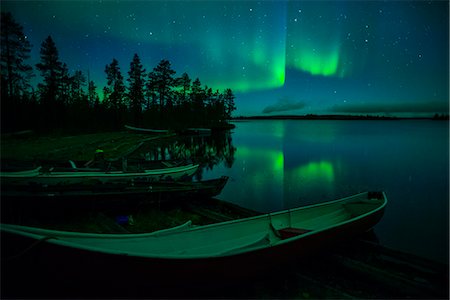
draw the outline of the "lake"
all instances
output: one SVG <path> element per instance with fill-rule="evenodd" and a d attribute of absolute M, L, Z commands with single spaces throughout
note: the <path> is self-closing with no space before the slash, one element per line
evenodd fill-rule
<path fill-rule="evenodd" d="M 231 133 L 232 144 L 235 148 L 233 163 L 222 162 L 203 172 L 203 180 L 225 175 L 231 178 L 218 198 L 248 208 L 262 212 L 269 212 L 332 200 L 364 191 L 386 191 L 389 200 L 384 217 L 375 228 L 375 232 L 382 245 L 448 263 L 449 225 L 449 122 L 424 120 L 368 121 L 284 120 L 235 121 L 236 128 Z"/>

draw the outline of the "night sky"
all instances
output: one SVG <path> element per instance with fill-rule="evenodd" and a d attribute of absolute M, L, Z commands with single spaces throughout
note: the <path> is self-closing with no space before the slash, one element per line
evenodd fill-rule
<path fill-rule="evenodd" d="M 202 83 L 214 89 L 232 88 L 236 95 L 237 115 L 303 114 L 312 113 L 330 114 L 342 113 L 404 115 L 448 113 L 449 85 L 449 31 L 449 7 L 447 1 L 350 1 L 316 2 L 293 1 L 207 1 L 158 2 L 152 1 L 1 1 L 1 10 L 12 12 L 14 19 L 24 27 L 24 32 L 33 46 L 31 64 L 37 64 L 42 41 L 51 34 L 59 51 L 61 61 L 67 63 L 71 71 L 80 70 L 94 80 L 100 93 L 106 82 L 104 70 L 114 57 L 118 60 L 125 79 L 134 53 L 138 53 L 148 72 L 162 59 L 168 59 L 179 76 L 185 71 L 193 78 L 199 77 Z"/>

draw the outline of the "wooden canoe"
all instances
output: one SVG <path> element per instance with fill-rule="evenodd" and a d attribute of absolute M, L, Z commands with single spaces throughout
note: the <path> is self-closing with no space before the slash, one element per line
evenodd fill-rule
<path fill-rule="evenodd" d="M 38 167 L 33 169 L 17 171 L 4 171 L 0 172 L 0 178 L 2 179 L 2 183 L 4 178 L 16 178 L 33 177 L 37 177 L 41 172 L 42 167 L 40 166 Z"/>
<path fill-rule="evenodd" d="M 125 202 L 130 202 L 130 197 L 145 197 L 146 200 L 159 199 L 157 200 L 179 198 L 206 197 L 214 197 L 221 193 L 228 180 L 227 175 L 220 178 L 201 181 L 163 181 L 145 182 L 129 184 L 125 183 L 111 184 L 96 184 L 56 185 L 52 186 L 44 185 L 32 185 L 16 188 L 12 188 L 2 189 L 2 200 L 8 200 L 15 201 L 15 199 L 29 200 L 35 202 L 36 200 L 55 199 L 72 199 L 78 202 L 82 202 L 89 199 L 102 199 L 107 200 L 113 198 L 116 200 L 121 199 Z"/>
<path fill-rule="evenodd" d="M 88 180 L 96 180 L 102 183 L 109 182 L 117 182 L 135 180 L 155 181 L 168 179 L 177 180 L 181 178 L 193 176 L 199 167 L 198 163 L 171 167 L 162 167 L 158 168 L 132 172 L 116 171 L 103 171 L 84 169 L 80 170 L 76 169 L 69 171 L 57 171 L 41 172 L 37 169 L 29 171 L 19 172 L 1 172 L 1 179 L 3 185 L 29 185 L 44 184 L 48 185 L 65 184 L 73 184 L 82 183 Z"/>
<path fill-rule="evenodd" d="M 371 193 L 367 192 L 329 202 L 204 226 L 192 226 L 190 221 L 178 227 L 146 234 L 100 234 L 56 231 L 8 224 L 1 225 L 2 247 L 2 262 L 10 263 L 8 268 L 13 274 L 16 269 L 20 278 L 24 277 L 24 268 L 33 268 L 38 271 L 26 274 L 37 274 L 41 276 L 43 271 L 68 281 L 91 280 L 108 284 L 126 279 L 147 284 L 154 282 L 167 281 L 177 283 L 195 281 L 199 282 L 243 279 L 247 276 L 254 275 L 270 267 L 283 265 L 297 259 L 305 259 L 310 255 L 365 232 L 378 223 L 382 216 L 387 202 L 386 196 L 383 192 Z M 14 262 L 23 264 L 14 266 Z"/>
<path fill-rule="evenodd" d="M 128 125 L 124 125 L 125 128 L 131 131 L 141 133 L 158 134 L 165 134 L 169 133 L 169 130 L 150 129 L 135 127 Z"/>

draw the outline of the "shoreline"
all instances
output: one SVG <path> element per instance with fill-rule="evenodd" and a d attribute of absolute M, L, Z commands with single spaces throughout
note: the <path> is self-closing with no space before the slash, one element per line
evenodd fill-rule
<path fill-rule="evenodd" d="M 361 115 L 314 115 L 310 114 L 308 115 L 288 115 L 266 116 L 241 116 L 232 118 L 232 121 L 249 120 L 421 120 L 444 121 L 450 120 L 448 115 L 437 116 L 431 117 L 405 117 L 383 116 Z"/>

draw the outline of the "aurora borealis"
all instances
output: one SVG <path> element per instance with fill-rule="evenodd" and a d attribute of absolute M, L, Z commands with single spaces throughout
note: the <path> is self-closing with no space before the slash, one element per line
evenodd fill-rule
<path fill-rule="evenodd" d="M 448 49 L 448 1 L 400 1 L 351 1 L 315 2 L 291 1 L 91 1 L 2 1 L 2 11 L 9 11 L 22 26 L 27 37 L 33 45 L 32 55 L 33 65 L 38 61 L 41 42 L 50 34 L 55 41 L 62 61 L 67 63 L 72 72 L 82 70 L 101 90 L 106 82 L 104 68 L 114 58 L 118 59 L 123 74 L 127 73 L 133 53 L 138 53 L 148 72 L 162 59 L 168 59 L 179 76 L 185 71 L 193 78 L 199 77 L 202 83 L 216 89 L 232 88 L 236 95 L 237 115 L 256 115 L 266 113 L 299 114 L 314 113 L 347 113 L 417 114 L 448 113 Z"/>

